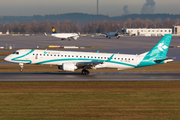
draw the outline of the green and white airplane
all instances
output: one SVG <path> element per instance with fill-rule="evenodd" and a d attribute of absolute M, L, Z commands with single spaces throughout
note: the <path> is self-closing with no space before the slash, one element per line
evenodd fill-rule
<path fill-rule="evenodd" d="M 10 62 L 19 63 L 20 67 L 20 71 L 23 71 L 23 65 L 26 64 L 35 64 L 40 65 L 38 64 L 54 65 L 58 66 L 59 69 L 72 72 L 78 69 L 82 69 L 82 74 L 86 74 L 85 75 L 89 74 L 89 73 L 88 69 L 107 68 L 116 68 L 119 70 L 134 68 L 136 68 L 148 66 L 161 64 L 171 62 L 174 60 L 172 58 L 168 58 L 166 57 L 172 36 L 171 34 L 167 34 L 148 52 L 139 55 L 123 54 L 98 53 L 84 52 L 63 51 L 42 50 L 28 49 L 22 49 L 18 50 L 11 54 L 7 56 L 4 60 Z"/>

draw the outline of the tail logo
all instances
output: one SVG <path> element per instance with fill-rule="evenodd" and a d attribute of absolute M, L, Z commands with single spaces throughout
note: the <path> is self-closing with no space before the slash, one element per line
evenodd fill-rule
<path fill-rule="evenodd" d="M 164 43 L 160 43 L 158 46 L 158 49 L 161 51 L 163 51 L 168 48 L 165 44 L 164 46 Z"/>
<path fill-rule="evenodd" d="M 55 32 L 55 29 L 53 27 L 52 32 Z"/>

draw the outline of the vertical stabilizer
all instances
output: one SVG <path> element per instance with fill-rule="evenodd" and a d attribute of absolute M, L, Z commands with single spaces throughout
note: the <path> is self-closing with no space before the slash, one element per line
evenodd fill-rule
<path fill-rule="evenodd" d="M 52 33 L 56 33 L 56 31 L 54 27 L 52 25 Z"/>
<path fill-rule="evenodd" d="M 150 51 L 146 54 L 144 54 L 144 57 L 137 66 L 138 67 L 143 67 L 153 65 L 161 64 L 166 63 L 166 57 L 170 43 L 171 42 L 172 34 L 168 34 L 164 36 Z M 143 55 L 142 53 L 141 57 Z"/>
<path fill-rule="evenodd" d="M 143 60 L 147 60 L 152 59 L 154 60 L 165 59 L 168 51 L 169 46 L 171 41 L 172 35 L 170 34 L 168 34 L 164 36 L 151 50 L 151 52 L 150 50 L 146 56 L 145 56 Z"/>

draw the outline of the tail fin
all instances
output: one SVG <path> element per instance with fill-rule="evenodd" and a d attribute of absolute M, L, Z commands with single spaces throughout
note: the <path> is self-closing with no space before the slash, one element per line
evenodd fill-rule
<path fill-rule="evenodd" d="M 56 33 L 56 31 L 54 27 L 52 25 L 52 33 Z"/>
<path fill-rule="evenodd" d="M 166 54 L 167 54 L 170 43 L 171 42 L 172 34 L 168 34 L 164 36 L 151 50 L 152 51 L 149 51 L 146 55 L 143 60 L 158 60 L 165 59 L 166 58 Z"/>

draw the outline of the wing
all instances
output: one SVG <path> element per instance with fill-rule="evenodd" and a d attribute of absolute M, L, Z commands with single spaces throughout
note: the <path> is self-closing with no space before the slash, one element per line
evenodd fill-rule
<path fill-rule="evenodd" d="M 78 68 L 93 69 L 96 65 L 100 64 L 103 64 L 105 62 L 99 61 L 92 61 L 90 62 L 77 62 L 76 65 Z"/>
<path fill-rule="evenodd" d="M 49 35 L 45 32 L 44 31 L 44 35 L 49 37 L 53 37 L 50 35 Z"/>

